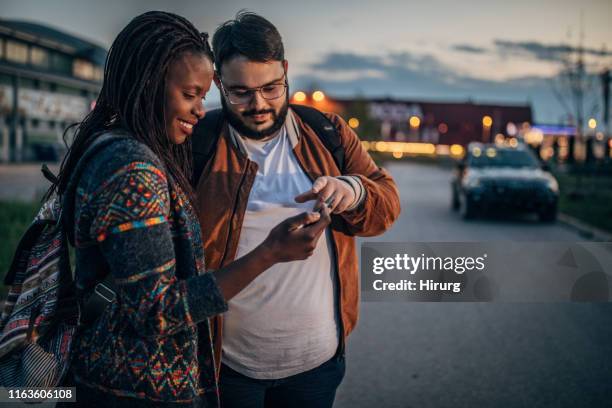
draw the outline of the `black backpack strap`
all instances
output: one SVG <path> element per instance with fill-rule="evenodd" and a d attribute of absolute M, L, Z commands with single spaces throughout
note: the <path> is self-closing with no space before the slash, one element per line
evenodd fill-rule
<path fill-rule="evenodd" d="M 297 113 L 300 118 L 313 129 L 333 157 L 336 165 L 343 175 L 345 168 L 345 152 L 339 132 L 332 122 L 324 114 L 318 110 L 309 106 L 292 104 L 290 105 L 292 110 Z"/>
<path fill-rule="evenodd" d="M 198 121 L 193 130 L 192 137 L 193 170 L 192 181 L 193 188 L 195 188 L 206 165 L 214 155 L 218 141 L 222 128 L 224 115 L 222 109 L 216 109 L 207 112 L 204 118 Z"/>

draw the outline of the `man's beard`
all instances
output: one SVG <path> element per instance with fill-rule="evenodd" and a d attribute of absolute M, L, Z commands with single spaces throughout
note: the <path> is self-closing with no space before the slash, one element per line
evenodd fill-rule
<path fill-rule="evenodd" d="M 256 140 L 262 140 L 278 132 L 284 124 L 288 112 L 289 102 L 288 93 L 285 102 L 277 116 L 276 112 L 272 109 L 268 109 L 259 111 L 253 110 L 246 111 L 240 114 L 237 114 L 230 110 L 226 103 L 225 98 L 221 97 L 221 101 L 224 114 L 231 126 L 242 136 Z M 255 130 L 247 126 L 244 122 L 242 116 L 251 116 L 265 113 L 271 113 L 273 121 L 272 125 L 269 127 L 260 131 Z"/>

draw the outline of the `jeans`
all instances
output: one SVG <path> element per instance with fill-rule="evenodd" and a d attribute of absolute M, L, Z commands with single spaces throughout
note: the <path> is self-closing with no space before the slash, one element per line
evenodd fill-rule
<path fill-rule="evenodd" d="M 318 367 L 302 373 L 276 380 L 264 380 L 254 379 L 243 375 L 223 364 L 221 365 L 220 380 L 221 408 L 331 408 L 335 398 L 336 390 L 345 375 L 345 360 L 344 355 L 338 354 Z"/>

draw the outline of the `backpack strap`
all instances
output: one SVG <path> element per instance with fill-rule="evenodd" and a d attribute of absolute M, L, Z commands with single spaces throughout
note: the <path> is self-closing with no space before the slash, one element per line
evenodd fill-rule
<path fill-rule="evenodd" d="M 301 119 L 313 129 L 323 144 L 332 155 L 335 163 L 341 173 L 344 173 L 345 167 L 345 151 L 342 145 L 341 138 L 338 130 L 334 125 L 323 113 L 316 109 L 308 106 L 302 105 L 291 104 L 290 108 L 299 115 Z"/>
<path fill-rule="evenodd" d="M 207 112 L 204 118 L 198 121 L 193 130 L 192 143 L 193 165 L 192 185 L 195 188 L 206 165 L 214 155 L 218 141 L 222 128 L 224 115 L 222 109 L 216 109 Z"/>
<path fill-rule="evenodd" d="M 192 140 L 193 167 L 192 186 L 196 187 L 203 171 L 209 161 L 214 156 L 224 121 L 224 115 L 222 109 L 216 109 L 207 112 L 204 118 L 199 121 L 194 128 Z M 341 173 L 344 173 L 345 167 L 345 151 L 341 141 L 339 132 L 332 122 L 321 112 L 314 108 L 303 105 L 290 104 L 290 108 L 309 126 L 313 129 L 326 148 L 332 155 L 335 163 Z"/>

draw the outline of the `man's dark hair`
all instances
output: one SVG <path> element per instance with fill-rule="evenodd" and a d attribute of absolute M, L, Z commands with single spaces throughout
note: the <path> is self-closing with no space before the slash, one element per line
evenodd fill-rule
<path fill-rule="evenodd" d="M 165 121 L 166 78 L 170 65 L 185 53 L 202 54 L 213 62 L 214 58 L 205 33 L 201 33 L 185 18 L 171 13 L 152 11 L 135 17 L 118 35 L 112 45 L 107 56 L 102 87 L 94 108 L 82 121 L 69 127 L 64 134 L 65 139 L 70 129 L 76 128 L 75 136 L 71 146 L 61 165 L 58 184 L 50 189 L 49 194 L 56 188 L 60 194 L 65 191 L 76 163 L 100 132 L 112 129 L 126 129 L 132 137 L 147 145 L 160 159 L 167 170 L 189 196 L 194 198 L 189 181 L 192 171 L 191 144 L 189 139 L 181 145 L 176 145 L 168 138 Z"/>
<path fill-rule="evenodd" d="M 254 13 L 245 11 L 240 11 L 236 16 L 234 20 L 230 20 L 221 25 L 215 32 L 212 41 L 213 48 L 215 55 L 215 66 L 219 72 L 224 62 L 236 56 L 241 55 L 250 60 L 258 62 L 279 61 L 284 61 L 284 49 L 281 36 L 275 26 L 270 22 L 264 18 Z"/>

